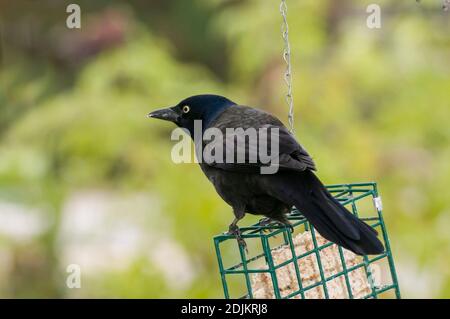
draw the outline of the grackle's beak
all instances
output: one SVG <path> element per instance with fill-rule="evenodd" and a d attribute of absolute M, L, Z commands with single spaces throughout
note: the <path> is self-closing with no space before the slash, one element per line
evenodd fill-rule
<path fill-rule="evenodd" d="M 179 116 L 179 114 L 172 109 L 174 108 L 166 108 L 162 109 L 156 110 L 147 114 L 147 117 L 152 118 L 154 118 L 169 121 L 175 123 L 177 123 Z"/>

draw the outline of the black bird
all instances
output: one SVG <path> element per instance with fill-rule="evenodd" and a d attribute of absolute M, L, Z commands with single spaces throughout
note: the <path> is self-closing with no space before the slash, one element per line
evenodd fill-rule
<path fill-rule="evenodd" d="M 335 199 L 331 195 L 314 173 L 316 167 L 311 157 L 277 118 L 261 110 L 239 105 L 222 96 L 214 95 L 198 95 L 190 97 L 171 107 L 154 111 L 148 114 L 149 117 L 170 121 L 185 129 L 194 137 L 194 120 L 201 120 L 203 132 L 210 128 L 217 128 L 224 134 L 224 141 L 213 141 L 220 144 L 237 138 L 226 132 L 227 128 L 258 129 L 262 128 L 279 130 L 276 136 L 279 141 L 279 170 L 274 174 L 261 174 L 261 167 L 268 165 L 262 161 L 241 163 L 216 161 L 206 158 L 200 164 L 203 171 L 223 200 L 232 207 L 235 218 L 229 227 L 229 233 L 235 234 L 240 244 L 244 245 L 237 223 L 247 213 L 267 216 L 266 221 L 275 221 L 290 227 L 286 215 L 294 205 L 325 238 L 360 255 L 379 254 L 384 251 L 383 245 L 378 238 L 375 230 L 352 214 Z M 242 151 L 238 145 L 234 152 L 244 151 L 247 156 L 254 155 L 255 148 L 248 143 Z M 208 142 L 202 141 L 200 145 L 204 146 Z M 272 135 L 267 133 L 269 140 Z"/>

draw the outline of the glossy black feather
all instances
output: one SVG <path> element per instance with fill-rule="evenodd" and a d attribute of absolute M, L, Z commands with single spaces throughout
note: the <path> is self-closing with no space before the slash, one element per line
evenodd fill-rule
<path fill-rule="evenodd" d="M 219 143 L 223 144 L 224 153 L 224 157 L 221 163 L 217 163 L 205 158 L 209 165 L 228 171 L 243 171 L 257 173 L 260 171 L 260 167 L 266 165 L 259 160 L 258 156 L 259 144 L 253 146 L 248 143 L 244 143 L 245 149 L 241 151 L 245 153 L 245 159 L 253 158 L 258 158 L 258 163 L 251 163 L 247 162 L 243 164 L 235 163 L 227 163 L 225 159 L 227 151 L 230 151 L 230 144 L 236 145 L 231 151 L 235 153 L 239 151 L 240 144 L 236 143 L 239 137 L 243 137 L 246 129 L 252 128 L 257 130 L 262 129 L 267 130 L 267 139 L 265 139 L 270 154 L 272 133 L 278 141 L 279 145 L 279 152 L 273 155 L 278 157 L 280 169 L 303 171 L 307 169 L 313 170 L 317 169 L 311 157 L 306 151 L 295 139 L 292 135 L 280 121 L 272 115 L 262 111 L 248 107 L 235 105 L 226 109 L 213 121 L 209 127 L 214 127 L 220 129 L 225 137 L 223 141 L 204 141 L 210 144 Z M 234 135 L 227 133 L 227 129 L 243 129 Z M 276 127 L 277 131 L 273 130 Z"/>

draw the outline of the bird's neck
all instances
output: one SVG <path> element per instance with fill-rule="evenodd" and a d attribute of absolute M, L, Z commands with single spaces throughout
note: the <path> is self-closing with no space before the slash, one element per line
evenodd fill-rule
<path fill-rule="evenodd" d="M 237 105 L 236 104 L 230 101 L 229 103 L 221 103 L 221 105 L 208 108 L 205 112 L 203 116 L 203 131 L 208 128 L 210 128 L 214 121 L 227 109 L 235 105 Z"/>
<path fill-rule="evenodd" d="M 229 103 L 222 103 L 219 105 L 214 105 L 205 110 L 203 114 L 203 119 L 201 125 L 201 132 L 202 136 L 206 129 L 210 128 L 214 123 L 217 118 L 227 109 L 236 105 L 235 103 L 230 101 Z M 189 132 L 191 137 L 194 139 L 194 134 L 196 127 L 195 128 L 196 123 L 190 123 L 190 125 L 186 128 Z"/>

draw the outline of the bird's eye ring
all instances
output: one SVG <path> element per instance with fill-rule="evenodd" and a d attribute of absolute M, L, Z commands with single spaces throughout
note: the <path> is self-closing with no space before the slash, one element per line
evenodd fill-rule
<path fill-rule="evenodd" d="M 190 111 L 190 107 L 188 105 L 184 105 L 182 109 L 183 113 L 188 113 Z"/>

